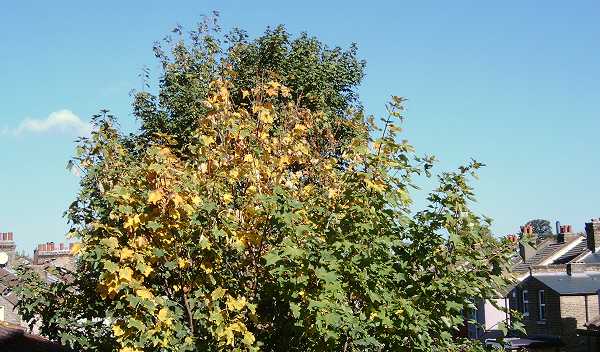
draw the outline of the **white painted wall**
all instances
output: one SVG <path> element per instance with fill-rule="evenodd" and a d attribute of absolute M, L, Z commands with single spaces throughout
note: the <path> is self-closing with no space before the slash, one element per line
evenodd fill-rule
<path fill-rule="evenodd" d="M 486 301 L 484 305 L 484 309 L 485 325 L 486 330 L 496 330 L 499 323 L 504 322 L 507 318 L 507 314 L 503 311 L 494 307 L 490 301 Z M 508 302 L 504 298 L 500 298 L 494 300 L 499 307 L 508 308 Z"/>

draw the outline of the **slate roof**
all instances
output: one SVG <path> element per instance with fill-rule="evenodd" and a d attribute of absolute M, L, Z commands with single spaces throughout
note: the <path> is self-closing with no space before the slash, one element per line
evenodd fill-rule
<path fill-rule="evenodd" d="M 550 258 L 558 252 L 569 246 L 575 241 L 580 241 L 580 243 L 557 259 L 555 261 L 559 260 L 566 264 L 568 257 L 573 257 L 570 259 L 577 257 L 586 248 L 584 236 L 566 236 L 564 243 L 557 243 L 555 238 L 549 238 L 538 244 L 536 253 L 526 261 L 524 261 L 518 256 L 517 256 L 511 269 L 511 272 L 518 274 L 524 274 L 529 272 L 529 267 L 539 265 Z"/>
<path fill-rule="evenodd" d="M 570 262 L 582 254 L 583 252 L 587 251 L 587 243 L 585 239 L 578 244 L 555 260 L 554 260 L 553 264 L 565 264 Z"/>
<path fill-rule="evenodd" d="M 16 296 L 11 290 L 16 286 L 17 282 L 17 278 L 15 274 L 8 270 L 4 268 L 0 268 L 0 295 L 4 296 L 7 300 L 13 304 L 13 305 L 17 303 L 18 298 Z"/>
<path fill-rule="evenodd" d="M 564 272 L 555 272 L 551 273 L 541 273 L 535 274 L 526 280 L 532 278 L 536 279 L 561 295 L 595 294 L 600 290 L 600 272 L 591 272 L 573 273 L 571 276 Z"/>

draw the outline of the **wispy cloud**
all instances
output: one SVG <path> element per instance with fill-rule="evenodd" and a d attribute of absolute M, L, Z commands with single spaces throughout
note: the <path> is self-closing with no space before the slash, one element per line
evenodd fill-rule
<path fill-rule="evenodd" d="M 74 133 L 80 136 L 88 135 L 91 130 L 91 125 L 82 120 L 70 110 L 64 109 L 49 114 L 46 118 L 42 119 L 26 118 L 15 128 L 10 128 L 6 127 L 2 129 L 2 134 L 20 135 L 30 133 L 43 133 L 55 131 L 71 133 Z"/>

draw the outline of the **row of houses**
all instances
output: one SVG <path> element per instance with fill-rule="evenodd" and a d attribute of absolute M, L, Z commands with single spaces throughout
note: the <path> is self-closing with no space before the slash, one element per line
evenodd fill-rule
<path fill-rule="evenodd" d="M 515 279 L 514 284 L 499 292 L 496 301 L 479 302 L 476 309 L 472 314 L 472 319 L 478 323 L 468 323 L 468 335 L 472 338 L 492 341 L 502 335 L 500 327 L 503 323 L 509 326 L 518 319 L 524 324 L 527 333 L 525 337 L 515 334 L 514 342 L 524 343 L 525 347 L 534 345 L 552 347 L 562 351 L 600 351 L 600 219 L 593 219 L 585 225 L 585 233 L 573 233 L 571 226 L 557 226 L 557 236 L 550 236 L 534 246 L 524 243 L 520 244 L 511 264 L 510 271 Z M 533 233 L 532 227 L 522 227 L 521 233 L 525 235 Z"/>
<path fill-rule="evenodd" d="M 19 263 L 26 264 L 30 266 L 39 273 L 42 278 L 49 281 L 55 279 L 48 271 L 48 267 L 61 267 L 69 269 L 73 269 L 74 265 L 74 259 L 70 251 L 72 244 L 65 244 L 61 243 L 57 244 L 50 242 L 38 245 L 32 258 L 27 256 L 18 254 L 13 232 L 0 233 L 0 257 L 5 256 L 6 262 L 0 262 L 0 323 L 10 324 L 27 328 L 26 324 L 22 321 L 14 308 L 17 302 L 17 298 L 14 292 L 17 281 L 14 269 Z"/>

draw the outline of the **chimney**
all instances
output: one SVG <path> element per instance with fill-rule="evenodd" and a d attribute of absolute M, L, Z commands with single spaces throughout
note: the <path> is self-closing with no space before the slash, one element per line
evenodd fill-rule
<path fill-rule="evenodd" d="M 557 235 L 556 237 L 557 243 L 564 243 L 565 239 L 565 233 L 567 229 L 567 226 L 565 225 L 559 225 L 559 223 L 557 221 L 558 227 Z"/>
<path fill-rule="evenodd" d="M 591 222 L 585 224 L 585 229 L 587 237 L 587 247 L 591 252 L 595 252 L 596 250 L 596 246 L 597 246 L 595 237 L 599 235 L 600 235 L 600 219 L 591 219 Z"/>
<path fill-rule="evenodd" d="M 530 245 L 526 243 L 525 244 L 521 243 L 519 243 L 519 253 L 523 261 L 527 261 L 535 255 L 535 249 Z"/>
<path fill-rule="evenodd" d="M 568 263 L 566 267 L 566 271 L 567 275 L 571 276 L 575 273 L 583 273 L 585 270 L 585 264 L 575 263 Z"/>
<path fill-rule="evenodd" d="M 521 243 L 520 241 L 519 246 L 519 253 L 524 262 L 528 260 L 535 255 L 535 250 L 532 246 L 527 243 Z M 529 235 L 533 234 L 533 230 L 532 226 L 528 225 L 524 226 L 521 226 L 522 238 L 526 240 Z"/>

